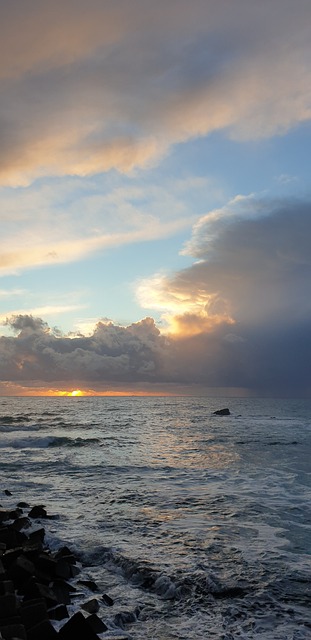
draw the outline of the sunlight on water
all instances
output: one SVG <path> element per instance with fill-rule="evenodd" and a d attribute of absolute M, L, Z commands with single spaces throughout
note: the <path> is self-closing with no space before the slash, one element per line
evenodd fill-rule
<path fill-rule="evenodd" d="M 215 401 L 191 398 L 78 398 L 74 399 L 13 398 L 0 404 L 0 467 L 2 486 L 10 489 L 15 499 L 44 504 L 59 518 L 47 523 L 50 544 L 56 546 L 65 542 L 77 549 L 87 565 L 85 569 L 116 602 L 112 612 L 102 609 L 100 615 L 114 628 L 114 616 L 125 610 L 140 613 L 122 627 L 133 639 L 194 640 L 243 638 L 265 640 L 304 640 L 310 637 L 311 620 L 309 611 L 311 566 L 310 560 L 311 540 L 310 514 L 311 496 L 310 468 L 311 430 L 311 403 L 230 399 L 231 416 L 214 417 Z"/>

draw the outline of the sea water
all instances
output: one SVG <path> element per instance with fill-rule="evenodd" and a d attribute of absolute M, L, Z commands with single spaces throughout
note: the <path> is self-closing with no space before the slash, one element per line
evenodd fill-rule
<path fill-rule="evenodd" d="M 311 400 L 180 398 L 131 398 L 75 397 L 71 398 L 0 398 L 0 501 L 3 506 L 14 505 L 21 500 L 46 506 L 48 513 L 57 515 L 56 519 L 44 521 L 50 548 L 69 545 L 81 558 L 83 578 L 95 580 L 101 591 L 113 599 L 114 605 L 108 608 L 103 602 L 99 614 L 109 628 L 100 638 L 122 635 L 136 640 L 191 640 L 214 639 L 299 640 L 311 638 Z M 216 416 L 213 411 L 229 406 L 230 416 Z M 10 498 L 4 494 L 5 488 L 13 494 Z"/>

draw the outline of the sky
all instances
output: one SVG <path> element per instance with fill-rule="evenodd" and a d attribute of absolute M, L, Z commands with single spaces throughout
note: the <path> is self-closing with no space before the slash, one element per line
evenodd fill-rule
<path fill-rule="evenodd" d="M 0 395 L 144 394 L 311 397 L 311 195 L 310 191 L 311 93 L 311 0 L 56 0 L 55 0 L 0 0 Z"/>

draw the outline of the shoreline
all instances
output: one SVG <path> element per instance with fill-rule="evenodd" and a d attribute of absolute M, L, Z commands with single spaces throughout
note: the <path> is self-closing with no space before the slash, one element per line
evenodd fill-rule
<path fill-rule="evenodd" d="M 21 640 L 76 640 L 81 637 L 87 640 L 129 640 L 129 635 L 120 628 L 110 629 L 102 618 L 97 615 L 101 603 L 112 608 L 114 603 L 108 594 L 102 593 L 94 581 L 83 579 L 83 568 L 79 559 L 67 545 L 63 546 L 53 553 L 45 541 L 46 532 L 42 522 L 59 517 L 48 514 L 44 506 L 40 505 L 31 506 L 25 502 L 18 502 L 14 508 L 6 508 L 0 505 L 0 637 L 4 640 L 16 639 Z M 4 490 L 6 496 L 12 496 L 9 490 Z"/>

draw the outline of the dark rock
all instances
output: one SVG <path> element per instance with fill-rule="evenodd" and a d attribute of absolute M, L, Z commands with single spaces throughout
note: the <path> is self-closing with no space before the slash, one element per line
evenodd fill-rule
<path fill-rule="evenodd" d="M 60 621 L 66 618 L 69 618 L 69 614 L 66 605 L 62 604 L 50 609 L 49 608 L 48 615 L 51 620 L 55 620 Z"/>
<path fill-rule="evenodd" d="M 113 606 L 114 602 L 112 598 L 108 595 L 107 594 L 103 594 L 102 597 L 103 602 L 108 606 Z"/>
<path fill-rule="evenodd" d="M 4 595 L 10 594 L 14 594 L 14 590 L 15 591 L 13 582 L 10 580 L 4 580 L 0 582 L 0 597 Z"/>
<path fill-rule="evenodd" d="M 43 543 L 45 535 L 45 531 L 44 528 L 41 528 L 31 532 L 28 534 L 28 538 L 31 543 L 36 543 L 40 542 Z"/>
<path fill-rule="evenodd" d="M 108 630 L 108 628 L 104 622 L 94 613 L 86 618 L 86 621 L 89 627 L 96 633 L 102 633 Z"/>
<path fill-rule="evenodd" d="M 213 412 L 213 415 L 217 415 L 224 416 L 231 415 L 229 410 L 228 408 L 224 408 Z"/>
<path fill-rule="evenodd" d="M 0 522 L 5 522 L 9 520 L 9 512 L 6 510 L 1 510 L 0 513 Z"/>
<path fill-rule="evenodd" d="M 32 508 L 29 513 L 28 516 L 35 519 L 40 518 L 46 518 L 47 516 L 47 512 L 43 505 L 37 505 Z"/>
<path fill-rule="evenodd" d="M 64 558 L 59 558 L 56 560 L 55 558 L 55 575 L 60 578 L 67 579 L 69 579 L 74 576 L 72 574 L 72 569 L 71 571 L 73 565 L 65 560 Z"/>
<path fill-rule="evenodd" d="M 23 509 L 24 508 L 28 508 L 31 506 L 27 503 L 22 501 L 18 503 L 17 506 L 18 507 Z"/>
<path fill-rule="evenodd" d="M 35 599 L 28 601 L 24 602 L 21 606 L 20 613 L 22 622 L 25 626 L 26 630 L 34 626 L 48 618 L 46 603 L 43 599 Z"/>
<path fill-rule="evenodd" d="M 14 624 L 3 627 L 1 627 L 1 637 L 5 640 L 11 640 L 15 639 L 22 640 L 28 640 L 26 635 L 26 631 L 23 625 L 21 624 Z"/>
<path fill-rule="evenodd" d="M 13 580 L 15 587 L 18 588 L 22 586 L 30 577 L 34 575 L 35 571 L 34 564 L 27 558 L 21 554 L 16 559 L 10 566 L 7 573 L 9 579 Z"/>
<path fill-rule="evenodd" d="M 54 592 L 57 599 L 58 604 L 62 604 L 66 605 L 71 603 L 71 598 L 70 594 L 72 593 L 72 587 L 66 582 L 62 580 L 57 580 L 52 583 L 53 592 Z"/>
<path fill-rule="evenodd" d="M 10 567 L 21 554 L 23 554 L 23 547 L 14 547 L 16 548 L 9 549 L 2 555 L 1 560 L 6 570 Z"/>
<path fill-rule="evenodd" d="M 72 579 L 73 578 L 77 576 L 80 572 L 80 568 L 73 564 L 70 564 L 70 570 Z"/>
<path fill-rule="evenodd" d="M 55 577 L 56 573 L 56 571 L 57 561 L 47 553 L 43 552 L 41 552 L 37 557 L 35 561 L 36 567 L 36 568 L 40 570 L 44 573 L 49 575 L 51 577 Z"/>
<path fill-rule="evenodd" d="M 71 617 L 60 630 L 57 637 L 61 640 L 76 640 L 81 638 L 85 640 L 98 640 L 98 636 L 87 623 L 87 622 L 82 613 L 78 612 Z"/>
<path fill-rule="evenodd" d="M 64 558 L 69 562 L 76 563 L 76 559 L 74 555 L 70 549 L 66 546 L 64 546 L 60 548 L 54 555 L 55 558 Z"/>
<path fill-rule="evenodd" d="M 24 596 L 24 600 L 30 600 L 38 598 L 42 598 L 45 600 L 47 608 L 55 607 L 59 602 L 56 594 L 51 588 L 47 586 L 37 582 L 34 578 L 30 578 L 30 579 L 23 587 L 22 592 Z"/>
<path fill-rule="evenodd" d="M 27 640 L 53 640 L 58 638 L 58 634 L 54 628 L 49 620 L 44 620 L 27 630 Z"/>
<path fill-rule="evenodd" d="M 12 494 L 9 490 L 5 489 L 4 491 L 5 495 L 10 496 L 12 496 Z"/>
<path fill-rule="evenodd" d="M 12 616 L 16 616 L 18 612 L 18 602 L 17 598 L 15 594 L 7 594 L 0 597 L 0 619 L 5 618 L 11 617 Z"/>
<path fill-rule="evenodd" d="M 90 614 L 97 613 L 99 609 L 99 604 L 97 599 L 95 598 L 81 604 L 81 608 Z"/>
<path fill-rule="evenodd" d="M 86 586 L 89 590 L 93 592 L 97 592 L 98 591 L 98 587 L 94 581 L 88 580 L 79 580 L 78 583 L 79 584 Z"/>
<path fill-rule="evenodd" d="M 16 532 L 11 529 L 8 527 L 1 526 L 0 531 L 0 542 L 5 544 L 8 549 L 11 549 L 18 546 Z"/>
<path fill-rule="evenodd" d="M 18 614 L 18 613 L 14 616 L 9 616 L 0 620 L 0 629 L 4 627 L 5 627 L 18 624 L 22 624 L 22 622 L 21 618 Z"/>
<path fill-rule="evenodd" d="M 3 564 L 1 560 L 0 561 L 0 580 L 1 580 L 5 579 L 6 575 L 5 569 Z"/>
<path fill-rule="evenodd" d="M 28 517 L 18 517 L 20 518 L 16 518 L 12 524 L 9 526 L 13 529 L 17 531 L 21 531 L 21 530 L 30 526 L 30 521 Z"/>

